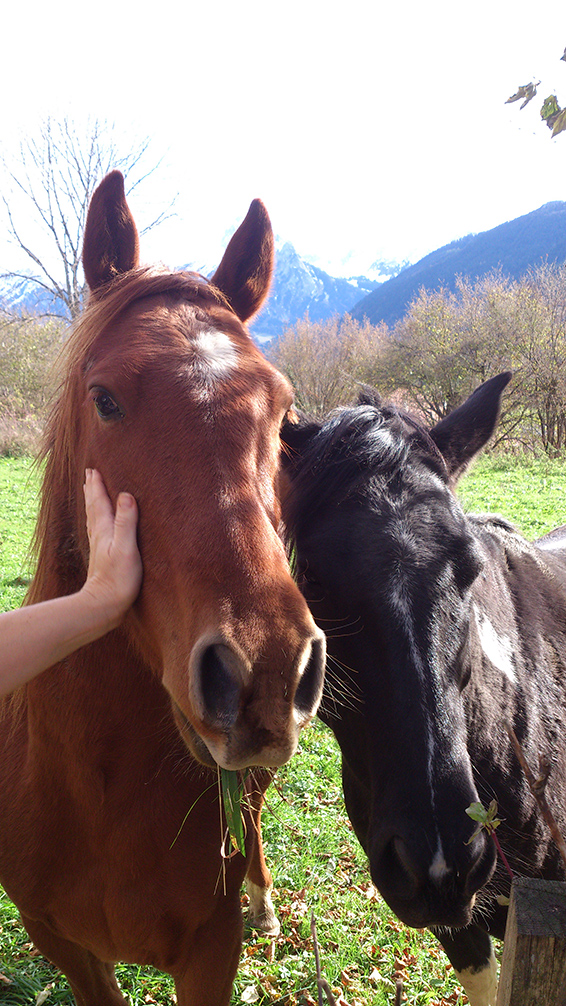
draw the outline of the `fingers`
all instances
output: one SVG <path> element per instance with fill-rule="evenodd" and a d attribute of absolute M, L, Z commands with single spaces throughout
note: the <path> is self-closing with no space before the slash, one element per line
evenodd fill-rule
<path fill-rule="evenodd" d="M 112 505 L 107 493 L 100 473 L 94 469 L 87 469 L 85 473 L 84 491 L 87 522 L 87 529 L 90 539 L 95 528 L 100 532 L 108 534 L 112 537 L 114 524 L 114 515 Z"/>
<path fill-rule="evenodd" d="M 115 514 L 100 473 L 92 469 L 86 469 L 84 490 L 89 541 L 89 559 L 87 577 L 83 590 L 106 613 L 110 628 L 114 626 L 133 602 L 139 592 L 143 573 L 141 558 L 137 544 L 137 527 L 138 509 L 136 501 L 130 493 L 123 492 L 117 497 Z"/>
<path fill-rule="evenodd" d="M 114 544 L 123 551 L 133 551 L 137 546 L 136 542 L 138 513 L 136 501 L 132 495 L 128 493 L 120 493 L 117 500 L 116 514 L 114 520 Z"/>
<path fill-rule="evenodd" d="M 115 514 L 100 473 L 94 469 L 86 469 L 84 489 L 87 520 L 87 530 L 91 549 L 96 542 L 103 546 L 104 542 L 107 548 L 126 554 L 137 551 L 137 526 L 138 512 L 136 500 L 130 493 L 119 493 Z"/>

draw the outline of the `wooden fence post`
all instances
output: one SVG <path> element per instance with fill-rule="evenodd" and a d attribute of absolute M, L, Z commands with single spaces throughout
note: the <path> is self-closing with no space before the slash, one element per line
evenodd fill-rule
<path fill-rule="evenodd" d="M 566 883 L 526 878 L 516 878 L 513 882 L 505 938 L 497 1002 L 497 1006 L 566 1006 Z"/>

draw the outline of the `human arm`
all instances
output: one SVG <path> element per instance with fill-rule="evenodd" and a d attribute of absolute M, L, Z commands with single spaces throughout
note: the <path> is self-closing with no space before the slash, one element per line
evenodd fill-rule
<path fill-rule="evenodd" d="M 0 615 L 0 695 L 9 693 L 85 644 L 93 641 L 118 625 L 138 594 L 142 577 L 141 559 L 136 541 L 137 505 L 132 496 L 126 493 L 119 494 L 115 516 L 99 472 L 87 469 L 84 489 L 90 552 L 87 578 L 81 590 L 73 594 L 26 606 Z"/>

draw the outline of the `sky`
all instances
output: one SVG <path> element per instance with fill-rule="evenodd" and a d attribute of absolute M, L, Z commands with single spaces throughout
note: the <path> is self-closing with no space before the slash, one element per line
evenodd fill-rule
<path fill-rule="evenodd" d="M 113 122 L 125 146 L 150 136 L 150 153 L 161 165 L 130 200 L 139 225 L 177 195 L 174 217 L 142 239 L 142 259 L 171 265 L 217 263 L 228 234 L 244 216 L 253 197 L 263 198 L 279 239 L 291 241 L 301 255 L 337 276 L 366 271 L 376 259 L 413 262 L 432 250 L 466 234 L 483 231 L 554 200 L 566 200 L 566 133 L 553 139 L 538 115 L 543 98 L 553 91 L 566 106 L 566 62 L 559 61 L 566 44 L 566 4 L 550 0 L 539 10 L 526 2 L 422 0 L 351 0 L 341 4 L 327 0 L 255 0 L 142 4 L 100 1 L 98 5 L 30 0 L 3 13 L 3 51 L 0 66 L 0 142 L 5 153 L 16 152 L 20 136 L 34 136 L 42 117 L 97 118 Z M 538 96 L 525 110 L 504 102 L 522 83 L 541 80 Z M 0 236 L 0 266 L 14 254 Z"/>

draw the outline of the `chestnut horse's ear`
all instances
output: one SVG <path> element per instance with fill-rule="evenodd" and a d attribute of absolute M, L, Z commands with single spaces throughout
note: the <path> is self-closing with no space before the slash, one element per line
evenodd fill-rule
<path fill-rule="evenodd" d="M 266 298 L 269 290 L 274 262 L 274 243 L 272 230 L 268 214 L 263 204 L 259 199 L 255 199 L 251 204 L 245 219 L 230 240 L 221 262 L 213 276 L 211 281 L 226 297 L 237 316 L 244 322 L 257 312 Z"/>
<path fill-rule="evenodd" d="M 137 229 L 125 198 L 124 179 L 120 171 L 114 170 L 105 177 L 93 193 L 89 207 L 85 228 L 82 260 L 86 280 L 91 292 L 109 282 L 117 276 L 139 266 L 139 243 Z"/>

